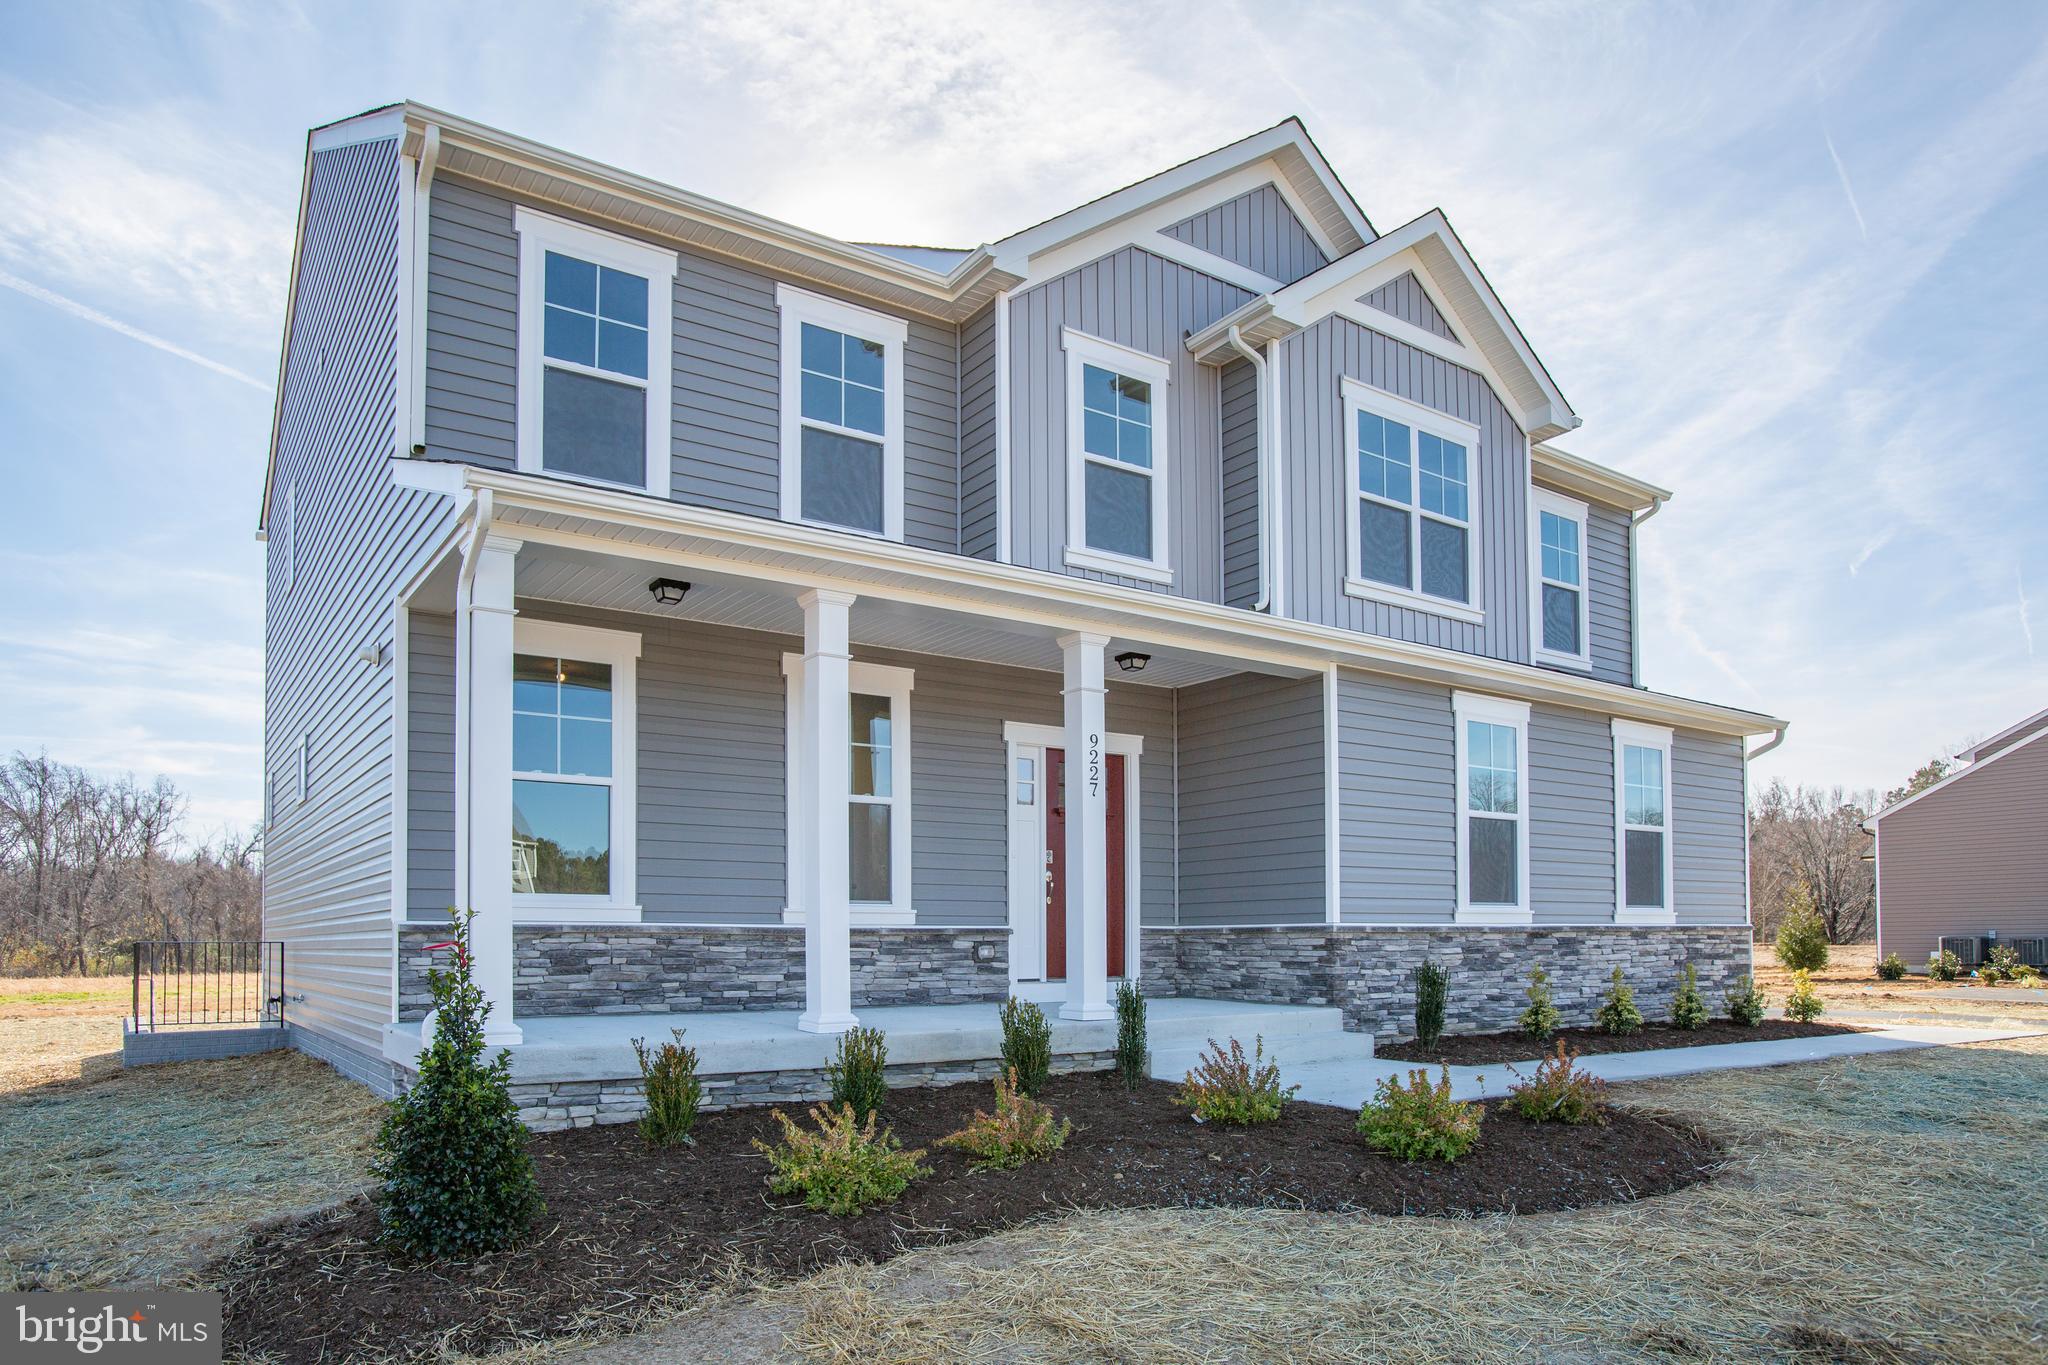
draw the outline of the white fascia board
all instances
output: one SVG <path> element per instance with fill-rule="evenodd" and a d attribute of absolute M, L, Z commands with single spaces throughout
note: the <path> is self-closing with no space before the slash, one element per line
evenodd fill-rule
<path fill-rule="evenodd" d="M 1915 794 L 1874 814 L 1864 822 L 1864 828 L 1873 831 L 1878 822 L 1995 764 L 2002 759 L 2048 738 L 2048 728 L 2014 743 L 1982 760 L 1970 763 L 1956 772 Z"/>
<path fill-rule="evenodd" d="M 1652 506 L 1670 501 L 1675 496 L 1671 491 L 1550 445 L 1536 444 L 1531 453 L 1533 475 L 1559 487 L 1571 494 L 1630 512 L 1640 512 Z"/>
<path fill-rule="evenodd" d="M 2048 727 L 2048 710 L 2041 710 L 1981 741 L 1959 755 L 1967 761 L 1974 762 L 1978 754 L 2003 744 L 2012 737 L 2034 729 Z"/>
<path fill-rule="evenodd" d="M 402 105 L 392 105 L 313 129 L 309 135 L 309 149 L 316 153 L 404 135 L 406 124 L 406 108 Z"/>

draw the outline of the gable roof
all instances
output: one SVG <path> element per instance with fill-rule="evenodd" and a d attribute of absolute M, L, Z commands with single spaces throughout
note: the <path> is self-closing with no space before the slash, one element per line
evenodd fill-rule
<path fill-rule="evenodd" d="M 2048 709 L 2044 709 L 1978 743 L 1960 755 L 1968 762 L 1975 763 L 1985 756 L 2011 746 L 2032 733 L 2048 727 Z"/>
<path fill-rule="evenodd" d="M 2048 724 L 2038 724 L 2048 719 L 2048 712 L 2041 712 L 1970 751 L 1973 755 L 2003 741 L 2003 746 L 1981 759 L 1975 759 L 1947 777 L 1876 813 L 1863 822 L 1863 829 L 1874 833 L 1880 821 L 1972 777 L 2003 759 L 2048 738 Z M 2034 725 L 2032 733 L 2026 732 L 2029 725 Z"/>

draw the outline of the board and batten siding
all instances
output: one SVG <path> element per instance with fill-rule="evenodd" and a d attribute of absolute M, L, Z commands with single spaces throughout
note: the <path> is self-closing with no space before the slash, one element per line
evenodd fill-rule
<path fill-rule="evenodd" d="M 709 254 L 680 248 L 672 296 L 671 487 L 656 492 L 695 505 L 769 517 L 779 516 L 780 318 L 775 303 L 776 276 Z M 515 464 L 518 256 L 514 219 L 517 198 L 446 175 L 434 184 L 430 210 L 425 404 L 428 455 L 508 468 Z M 951 326 L 911 317 L 904 361 L 904 531 L 907 544 L 951 552 L 959 548 L 959 337 Z M 534 208 L 566 219 L 578 216 L 557 205 L 533 203 Z"/>
<path fill-rule="evenodd" d="M 323 1047 L 322 1056 L 358 1058 L 368 1080 L 380 1054 L 382 1027 L 393 1015 L 392 852 L 394 595 L 450 532 L 450 503 L 439 496 L 394 487 L 388 470 L 395 439 L 396 333 L 401 167 L 395 138 L 313 153 L 281 403 L 266 574 L 264 765 L 268 811 L 263 888 L 264 936 L 285 942 L 291 1023 L 346 1049 Z M 305 800 L 297 799 L 301 743 L 309 756 Z M 368 665 L 358 655 L 375 644 L 383 662 Z M 297 564 L 288 581 L 283 563 L 287 549 Z M 281 521 L 288 498 L 293 510 L 289 529 Z"/>
<path fill-rule="evenodd" d="M 1455 342 L 1460 340 L 1411 271 L 1361 296 L 1358 301 L 1444 339 Z"/>
<path fill-rule="evenodd" d="M 993 560 L 998 556 L 999 478 L 997 463 L 996 305 L 992 305 L 963 323 L 960 335 L 961 376 L 960 381 L 960 476 L 959 549 L 964 555 Z"/>
<path fill-rule="evenodd" d="M 1197 362 L 1185 349 L 1184 337 L 1253 297 L 1244 290 L 1134 247 L 1127 247 L 1011 298 L 1012 554 L 1017 564 L 1145 589 L 1155 585 L 1115 575 L 1067 568 L 1067 401 L 1065 327 L 1163 359 L 1171 368 L 1167 405 L 1169 527 L 1165 547 L 1174 582 L 1164 592 L 1205 601 L 1220 601 L 1222 591 L 1218 372 Z"/>
<path fill-rule="evenodd" d="M 1287 285 L 1330 263 L 1275 186 L 1269 183 L 1161 229 L 1161 233 Z"/>
<path fill-rule="evenodd" d="M 1325 920 L 1325 757 L 1323 678 L 1285 679 L 1256 674 L 1243 674 L 1182 688 L 1179 693 L 1180 921 L 1183 925 L 1316 924 Z"/>
<path fill-rule="evenodd" d="M 1525 437 L 1482 376 L 1339 316 L 1330 316 L 1281 342 L 1282 515 L 1287 519 L 1285 613 L 1297 619 L 1495 658 L 1529 661 L 1527 458 Z M 1347 377 L 1478 427 L 1474 589 L 1485 620 L 1479 625 L 1347 595 L 1347 517 L 1355 515 L 1353 459 L 1343 420 L 1342 382 Z"/>
<path fill-rule="evenodd" d="M 1259 593 L 1259 537 L 1257 373 L 1248 361 L 1238 360 L 1223 368 L 1220 379 L 1220 456 L 1222 487 L 1223 600 L 1226 605 L 1249 608 L 1257 604 Z"/>

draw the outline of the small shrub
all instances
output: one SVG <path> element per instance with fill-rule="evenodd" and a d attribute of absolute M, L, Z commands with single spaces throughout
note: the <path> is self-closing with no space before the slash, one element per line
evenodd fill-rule
<path fill-rule="evenodd" d="M 1511 1088 L 1508 1103 L 1522 1118 L 1535 1122 L 1555 1121 L 1573 1125 L 1607 1122 L 1604 1103 L 1607 1088 L 1604 1082 L 1576 1066 L 1577 1054 L 1568 1051 L 1564 1040 L 1558 1040 L 1556 1054 L 1540 1062 L 1534 1076 Z"/>
<path fill-rule="evenodd" d="M 1643 1017 L 1634 1000 L 1632 989 L 1624 981 L 1621 969 L 1617 966 L 1612 970 L 1610 990 L 1597 1012 L 1596 1021 L 1605 1033 L 1618 1036 L 1634 1034 L 1642 1028 Z"/>
<path fill-rule="evenodd" d="M 1415 974 L 1416 992 L 1415 1025 L 1417 1041 L 1425 1048 L 1433 1047 L 1442 1034 L 1448 993 L 1448 973 L 1443 967 L 1432 962 L 1425 962 L 1417 968 Z"/>
<path fill-rule="evenodd" d="M 1541 964 L 1532 967 L 1529 984 L 1525 992 L 1528 1004 L 1520 1019 L 1520 1028 L 1525 1035 L 1538 1039 L 1548 1039 L 1562 1024 L 1562 1016 L 1555 1006 L 1548 983 L 1549 978 Z"/>
<path fill-rule="evenodd" d="M 817 1131 L 801 1129 L 778 1108 L 770 1113 L 783 1132 L 783 1142 L 772 1145 L 755 1138 L 752 1146 L 766 1157 L 771 1167 L 767 1185 L 778 1195 L 802 1194 L 806 1206 L 846 1216 L 897 1199 L 915 1178 L 926 1173 L 920 1149 L 904 1151 L 889 1130 L 876 1131 L 877 1117 L 871 1114 L 864 1124 L 857 1122 L 851 1105 L 841 1105 L 835 1110 L 812 1106 L 807 1112 Z"/>
<path fill-rule="evenodd" d="M 1406 1084 L 1392 1077 L 1379 1081 L 1372 1098 L 1362 1107 L 1355 1127 L 1370 1146 L 1404 1161 L 1426 1159 L 1451 1162 L 1465 1155 L 1477 1142 L 1484 1113 L 1482 1105 L 1453 1101 L 1447 1066 L 1438 1083 L 1431 1083 L 1424 1068 L 1410 1070 Z"/>
<path fill-rule="evenodd" d="M 2020 961 L 2016 949 L 2009 945 L 1999 944 L 1992 949 L 1989 961 L 1977 970 L 1976 976 L 1988 985 L 2006 982 L 2029 984 L 2040 979 L 2041 974 L 2037 969 Z"/>
<path fill-rule="evenodd" d="M 1018 1091 L 1014 1072 L 995 1078 L 995 1113 L 977 1111 L 973 1119 L 959 1131 L 940 1139 L 937 1145 L 964 1151 L 973 1158 L 970 1170 L 1013 1170 L 1028 1162 L 1046 1160 L 1062 1148 L 1071 1128 L 1071 1121 L 1057 1118 L 1050 1107 Z"/>
<path fill-rule="evenodd" d="M 1746 1027 L 1757 1027 L 1765 1016 L 1767 1007 L 1765 998 L 1749 974 L 1744 974 L 1724 994 L 1724 1001 L 1730 1020 L 1735 1024 Z"/>
<path fill-rule="evenodd" d="M 1687 1031 L 1698 1030 L 1710 1021 L 1710 1012 L 1698 989 L 1695 968 L 1688 961 L 1683 970 L 1680 985 L 1673 1001 L 1671 1020 L 1675 1027 Z"/>
<path fill-rule="evenodd" d="M 1823 922 L 1815 909 L 1810 895 L 1803 886 L 1795 886 L 1787 899 L 1787 913 L 1777 932 L 1776 951 L 1779 962 L 1789 969 L 1820 970 L 1828 964 L 1829 946 Z"/>
<path fill-rule="evenodd" d="M 1002 1060 L 1005 1071 L 1014 1074 L 1023 1093 L 1034 1096 L 1042 1089 L 1050 1074 L 1051 1054 L 1050 1026 L 1041 1008 L 1033 1002 L 1012 998 L 1003 1005 L 1001 1012 L 1002 1042 Z"/>
<path fill-rule="evenodd" d="M 650 1050 L 642 1038 L 632 1039 L 641 1071 L 647 1108 L 637 1127 L 643 1138 L 652 1145 L 694 1144 L 692 1133 L 701 1105 L 702 1087 L 697 1072 L 698 1057 L 695 1049 L 683 1045 L 684 1030 L 673 1029 L 673 1039 Z"/>
<path fill-rule="evenodd" d="M 1126 1089 L 1136 1089 L 1145 1077 L 1147 1066 L 1147 1020 L 1145 1000 L 1135 983 L 1127 979 L 1120 984 L 1116 993 L 1115 1003 L 1118 1028 L 1115 1061 L 1116 1070 Z"/>
<path fill-rule="evenodd" d="M 484 1026 L 491 1007 L 472 978 L 469 946 L 474 910 L 456 915 L 453 967 L 427 972 L 435 1010 L 433 1036 L 421 1054 L 416 1081 L 406 1093 L 388 1105 L 370 1168 L 379 1185 L 375 1198 L 384 1240 L 407 1254 L 423 1258 L 474 1256 L 509 1247 L 522 1237 L 543 1206 L 523 1126 L 509 1092 L 509 1053 L 501 1048 L 492 1062 L 484 1062 Z"/>
<path fill-rule="evenodd" d="M 1255 1038 L 1255 1053 L 1247 1058 L 1238 1040 L 1230 1040 L 1228 1054 L 1212 1039 L 1196 1068 L 1187 1073 L 1174 1103 L 1190 1109 L 1197 1121 L 1244 1125 L 1274 1121 L 1280 1117 L 1282 1106 L 1300 1086 L 1281 1087 L 1278 1063 L 1264 1058 L 1262 1037 Z"/>
<path fill-rule="evenodd" d="M 1907 966 L 1897 952 L 1889 952 L 1879 961 L 1876 968 L 1876 975 L 1884 981 L 1893 982 L 1902 980 L 1907 975 Z"/>
<path fill-rule="evenodd" d="M 851 1106 L 856 1120 L 867 1122 L 880 1112 L 886 1099 L 885 1073 L 887 1050 L 885 1037 L 879 1029 L 856 1027 L 840 1036 L 835 1056 L 826 1069 L 832 1105 Z"/>
<path fill-rule="evenodd" d="M 1812 985 L 1809 972 L 1803 968 L 1793 972 L 1793 989 L 1787 1000 L 1784 1010 L 1785 1017 L 1804 1023 L 1813 1021 L 1824 1012 L 1824 1004 Z"/>
<path fill-rule="evenodd" d="M 1957 980 L 1960 975 L 1961 967 L 1960 960 L 1954 952 L 1945 949 L 1930 954 L 1928 961 L 1928 973 L 1931 980 L 1942 982 L 1952 982 Z"/>

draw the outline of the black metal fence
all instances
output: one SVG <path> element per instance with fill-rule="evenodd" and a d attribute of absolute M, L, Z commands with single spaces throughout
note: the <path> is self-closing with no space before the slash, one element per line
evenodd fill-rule
<path fill-rule="evenodd" d="M 138 1032 L 193 1025 L 284 1025 L 284 944 L 279 941 L 225 941 L 171 942 L 137 942 L 134 946 L 132 1019 Z"/>

